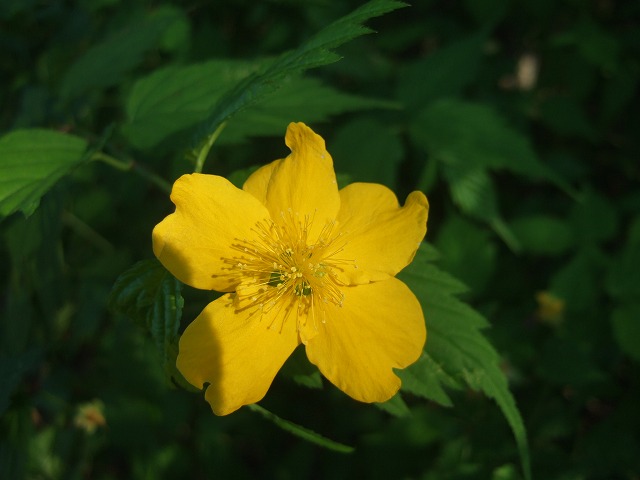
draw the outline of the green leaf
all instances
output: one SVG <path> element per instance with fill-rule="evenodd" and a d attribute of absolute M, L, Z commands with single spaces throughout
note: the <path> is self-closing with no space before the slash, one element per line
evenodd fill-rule
<path fill-rule="evenodd" d="M 331 116 L 346 112 L 376 108 L 397 108 L 396 104 L 386 101 L 345 93 L 323 84 L 320 80 L 307 77 L 292 76 L 285 79 L 279 89 L 268 96 L 264 101 L 238 113 L 226 127 L 219 143 L 237 143 L 249 136 L 260 136 L 281 135 L 289 123 L 293 120 L 309 123 L 319 122 L 327 119 Z"/>
<path fill-rule="evenodd" d="M 383 124 L 366 116 L 349 122 L 337 132 L 330 143 L 329 147 L 335 162 L 336 170 L 348 174 L 362 182 L 372 182 L 385 184 L 391 188 L 395 188 L 398 171 L 398 167 L 403 157 L 403 146 L 398 136 Z"/>
<path fill-rule="evenodd" d="M 93 89 L 99 89 L 118 84 L 126 73 L 131 70 L 142 61 L 144 53 L 158 44 L 162 33 L 177 19 L 177 10 L 172 8 L 162 8 L 142 19 L 136 17 L 124 28 L 89 49 L 69 68 L 64 77 L 60 89 L 61 97 L 67 101 L 80 96 Z"/>
<path fill-rule="evenodd" d="M 39 204 L 41 198 L 56 182 L 84 160 L 83 154 L 87 145 L 85 140 L 75 136 L 42 129 L 25 129 L 11 132 L 0 138 L 0 217 L 7 216 L 19 210 L 28 216 L 32 214 Z"/>
<path fill-rule="evenodd" d="M 310 363 L 305 354 L 303 349 L 297 348 L 284 364 L 280 372 L 283 375 L 292 378 L 294 382 L 307 388 L 318 389 L 322 388 L 323 384 L 322 378 L 316 366 Z"/>
<path fill-rule="evenodd" d="M 616 309 L 612 314 L 611 321 L 612 321 L 614 336 L 622 351 L 640 363 L 640 305 L 636 304 L 631 304 Z"/>
<path fill-rule="evenodd" d="M 256 61 L 213 60 L 189 66 L 174 66 L 159 70 L 137 81 L 134 85 L 126 101 L 126 121 L 122 128 L 124 134 L 135 147 L 141 149 L 150 148 L 158 144 L 168 136 L 194 126 L 204 119 L 224 93 L 257 69 L 261 62 Z"/>
<path fill-rule="evenodd" d="M 481 315 L 456 297 L 464 288 L 460 282 L 438 269 L 427 260 L 424 253 L 425 249 L 421 247 L 412 263 L 402 271 L 398 277 L 408 284 L 422 304 L 427 324 L 428 338 L 425 351 L 437 366 L 441 367 L 446 376 L 441 376 L 442 380 L 453 379 L 449 386 L 464 384 L 475 390 L 480 390 L 497 402 L 512 429 L 519 449 L 524 473 L 527 479 L 531 479 L 529 452 L 525 428 L 514 399 L 509 390 L 507 380 L 499 365 L 499 355 L 480 331 L 488 326 L 487 320 Z"/>
<path fill-rule="evenodd" d="M 459 388 L 459 384 L 445 372 L 443 368 L 439 365 L 429 356 L 427 352 L 423 352 L 419 360 L 407 368 L 396 372 L 402 381 L 402 391 L 408 392 L 412 394 L 435 402 L 441 405 L 449 407 L 454 405 L 443 387 L 445 385 Z"/>
<path fill-rule="evenodd" d="M 336 62 L 341 58 L 332 50 L 354 38 L 372 32 L 362 25 L 365 21 L 407 5 L 394 0 L 372 0 L 326 27 L 296 49 L 280 56 L 260 71 L 246 78 L 223 96 L 200 126 L 197 142 L 199 144 L 218 128 L 221 124 L 240 111 L 265 99 L 267 95 L 279 89 L 287 77 L 299 74 L 306 70 Z"/>
<path fill-rule="evenodd" d="M 408 417 L 411 415 L 411 411 L 404 401 L 399 391 L 398 393 L 389 400 L 385 402 L 379 403 L 375 403 L 376 406 L 382 410 L 396 417 L 401 418 Z"/>
<path fill-rule="evenodd" d="M 183 301 L 181 294 L 182 284 L 176 279 L 156 260 L 152 259 L 138 262 L 125 272 L 119 276 L 114 285 L 109 300 L 109 306 L 115 312 L 127 316 L 144 328 L 149 331 L 163 360 L 163 365 L 168 378 L 173 379 L 183 385 L 188 386 L 175 367 L 175 360 L 177 355 L 178 332 L 182 315 Z"/>
<path fill-rule="evenodd" d="M 411 126 L 411 134 L 416 144 L 424 149 L 437 160 L 447 164 L 472 166 L 500 170 L 507 170 L 534 179 L 550 179 L 563 188 L 568 188 L 556 175 L 540 162 L 525 136 L 507 125 L 507 121 L 495 110 L 486 105 L 451 99 L 444 99 L 434 103 L 422 110 Z"/>
<path fill-rule="evenodd" d="M 442 170 L 448 183 L 453 201 L 464 213 L 489 224 L 494 230 L 511 249 L 516 252 L 521 249 L 517 239 L 503 220 L 498 208 L 496 191 L 492 180 L 485 168 L 472 165 L 463 165 L 454 163 L 444 165 Z"/>
<path fill-rule="evenodd" d="M 581 249 L 577 253 L 551 277 L 549 284 L 549 290 L 555 295 L 565 301 L 567 310 L 574 311 L 590 311 L 596 307 L 600 293 L 600 287 L 599 287 L 601 275 L 599 265 L 599 260 L 595 252 L 589 249 Z"/>
<path fill-rule="evenodd" d="M 497 252 L 497 245 L 489 230 L 478 225 L 460 216 L 452 215 L 438 229 L 435 245 L 442 254 L 441 266 L 461 280 L 470 287 L 472 294 L 483 291 L 490 279 L 495 269 Z"/>
<path fill-rule="evenodd" d="M 594 191 L 587 191 L 574 206 L 569 217 L 570 223 L 573 228 L 576 239 L 580 244 L 586 244 L 601 243 L 612 239 L 618 231 L 619 223 L 619 212 L 610 200 Z"/>
<path fill-rule="evenodd" d="M 350 446 L 336 442 L 316 433 L 311 430 L 279 417 L 271 412 L 256 404 L 252 404 L 247 407 L 253 411 L 258 413 L 284 430 L 312 443 L 327 449 L 342 453 L 352 453 L 355 449 Z"/>
<path fill-rule="evenodd" d="M 525 251 L 529 253 L 540 255 L 559 255 L 565 252 L 574 245 L 573 233 L 564 220 L 548 215 L 539 214 L 519 218 L 511 222 L 510 226 Z"/>
<path fill-rule="evenodd" d="M 483 47 L 486 39 L 484 34 L 477 34 L 458 41 L 438 50 L 425 58 L 409 65 L 399 77 L 397 96 L 407 108 L 415 111 L 438 99 L 456 95 L 475 80 L 478 68 L 483 55 Z"/>
<path fill-rule="evenodd" d="M 127 101 L 127 121 L 121 129 L 136 148 L 143 149 L 155 147 L 172 135 L 185 131 L 201 122 L 224 94 L 258 68 L 261 62 L 216 60 L 189 66 L 172 67 L 155 72 L 136 83 Z M 279 90 L 271 94 L 261 103 L 239 113 L 226 127 L 218 143 L 237 143 L 249 136 L 264 136 L 281 134 L 292 119 L 310 123 L 324 120 L 335 114 L 368 108 L 391 107 L 391 103 L 341 92 L 323 84 L 319 80 L 295 76 L 283 80 Z"/>
<path fill-rule="evenodd" d="M 635 301 L 640 298 L 640 270 L 638 267 L 640 264 L 640 245 L 636 244 L 630 243 L 625 248 L 611 264 L 606 280 L 606 287 L 609 294 L 614 298 L 620 301 Z"/>

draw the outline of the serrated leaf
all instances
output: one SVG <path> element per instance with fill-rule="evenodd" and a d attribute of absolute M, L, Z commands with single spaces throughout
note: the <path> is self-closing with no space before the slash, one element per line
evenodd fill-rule
<path fill-rule="evenodd" d="M 241 81 L 220 100 L 202 123 L 195 143 L 199 144 L 228 119 L 247 107 L 265 99 L 267 95 L 279 89 L 286 78 L 301 73 L 306 70 L 329 64 L 337 61 L 341 58 L 331 50 L 352 39 L 371 32 L 371 30 L 363 26 L 363 22 L 407 5 L 394 0 L 372 0 L 326 27 L 296 49 L 282 55 L 269 64 L 262 70 Z"/>
<path fill-rule="evenodd" d="M 293 76 L 283 80 L 281 87 L 266 98 L 260 103 L 239 113 L 225 128 L 224 135 L 220 138 L 219 143 L 237 143 L 249 136 L 262 136 L 279 135 L 293 119 L 309 123 L 319 122 L 341 113 L 374 108 L 397 108 L 396 104 L 386 101 L 345 93 L 323 84 L 320 80 L 308 77 Z"/>
<path fill-rule="evenodd" d="M 11 132 L 0 138 L 0 217 L 7 216 L 19 210 L 27 216 L 32 214 L 39 204 L 41 198 L 57 181 L 82 162 L 87 143 L 84 139 L 71 135 L 44 129 L 24 129 Z"/>
<path fill-rule="evenodd" d="M 177 354 L 178 331 L 182 314 L 183 300 L 181 294 L 182 284 L 169 273 L 156 259 L 138 262 L 125 272 L 119 276 L 114 285 L 109 300 L 109 306 L 113 311 L 127 316 L 143 327 L 150 333 L 163 360 L 166 375 L 181 383 L 185 383 L 175 366 L 175 361 Z"/>
<path fill-rule="evenodd" d="M 82 95 L 91 89 L 102 88 L 118 84 L 121 80 L 123 75 L 141 62 L 144 54 L 158 43 L 161 35 L 176 18 L 176 10 L 172 8 L 162 8 L 143 19 L 134 18 L 129 25 L 89 49 L 69 68 L 64 77 L 60 89 L 62 99 L 68 100 Z"/>
<path fill-rule="evenodd" d="M 401 418 L 407 417 L 411 415 L 411 411 L 404 401 L 402 397 L 400 392 L 399 392 L 386 402 L 379 403 L 375 403 L 376 406 L 382 410 L 396 417 Z"/>
<path fill-rule="evenodd" d="M 484 317 L 454 296 L 459 288 L 459 283 L 427 261 L 423 255 L 421 247 L 412 263 L 401 272 L 398 277 L 409 285 L 423 306 L 427 325 L 428 337 L 425 351 L 446 374 L 442 379 L 452 378 L 452 383 L 467 384 L 470 388 L 481 391 L 496 401 L 512 429 L 519 449 L 524 473 L 527 479 L 531 478 L 529 454 L 525 427 L 514 400 L 509 390 L 506 378 L 499 366 L 499 356 L 480 330 L 489 325 Z"/>
<path fill-rule="evenodd" d="M 355 449 L 352 447 L 329 439 L 305 427 L 303 427 L 292 422 L 281 418 L 271 412 L 256 404 L 252 404 L 247 407 L 253 411 L 258 413 L 284 430 L 312 443 L 327 449 L 342 453 L 352 453 Z"/>
<path fill-rule="evenodd" d="M 440 365 L 438 365 L 425 351 L 418 361 L 407 368 L 396 372 L 402 381 L 402 390 L 412 394 L 435 402 L 441 405 L 449 407 L 453 406 L 452 401 L 442 386 L 456 387 L 459 386 L 456 381 L 449 376 Z"/>

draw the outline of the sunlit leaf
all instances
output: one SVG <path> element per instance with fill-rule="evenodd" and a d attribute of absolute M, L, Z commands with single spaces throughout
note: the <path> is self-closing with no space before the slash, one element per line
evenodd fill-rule
<path fill-rule="evenodd" d="M 260 71 L 246 78 L 223 96 L 199 127 L 198 144 L 213 132 L 224 122 L 247 107 L 265 99 L 267 95 L 279 89 L 287 77 L 299 74 L 306 70 L 337 62 L 341 57 L 332 50 L 356 37 L 372 32 L 363 23 L 373 18 L 407 5 L 394 0 L 371 0 L 349 14 L 337 20 L 323 29 L 297 48 L 280 56 Z"/>
<path fill-rule="evenodd" d="M 0 138 L 0 217 L 7 216 L 19 210 L 28 216 L 32 214 L 39 204 L 41 198 L 56 182 L 84 160 L 83 154 L 87 145 L 85 140 L 75 136 L 45 129 L 25 129 L 11 132 Z"/>
<path fill-rule="evenodd" d="M 225 93 L 258 68 L 261 62 L 215 60 L 189 66 L 172 67 L 155 72 L 136 83 L 127 101 L 127 121 L 122 127 L 125 135 L 137 148 L 144 149 L 154 147 L 173 135 L 185 131 L 201 122 Z M 296 76 L 283 80 L 279 90 L 273 92 L 261 103 L 239 113 L 226 127 L 218 143 L 237 143 L 249 136 L 264 136 L 280 134 L 293 119 L 310 123 L 326 120 L 329 116 L 344 112 L 369 108 L 390 107 L 390 103 L 341 92 L 315 79 Z"/>
<path fill-rule="evenodd" d="M 324 84 L 320 80 L 308 77 L 293 76 L 285 79 L 279 89 L 251 108 L 239 112 L 225 128 L 224 134 L 220 139 L 220 143 L 236 143 L 250 136 L 262 136 L 279 135 L 293 119 L 310 124 L 326 120 L 331 116 L 347 112 L 377 108 L 399 108 L 396 104 L 390 102 L 342 92 Z"/>
<path fill-rule="evenodd" d="M 195 125 L 206 117 L 207 113 L 227 90 L 257 69 L 260 62 L 232 60 L 213 60 L 188 66 L 172 66 L 154 72 L 136 82 L 127 99 L 126 105 L 127 119 L 122 128 L 124 133 L 134 146 L 141 149 L 153 147 L 169 136 Z"/>

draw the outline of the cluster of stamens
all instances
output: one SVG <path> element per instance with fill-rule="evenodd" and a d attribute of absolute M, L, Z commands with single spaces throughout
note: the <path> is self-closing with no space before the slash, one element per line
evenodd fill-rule
<path fill-rule="evenodd" d="M 291 211 L 282 212 L 278 223 L 271 220 L 258 223 L 253 230 L 254 238 L 240 240 L 232 246 L 240 255 L 227 260 L 239 277 L 240 285 L 236 293 L 242 301 L 265 312 L 275 307 L 287 309 L 297 304 L 297 312 L 306 314 L 310 313 L 315 319 L 317 315 L 321 322 L 325 322 L 324 305 L 331 304 L 341 307 L 345 298 L 337 274 L 348 264 L 353 265 L 355 261 L 341 259 L 337 256 L 344 249 L 344 240 L 341 234 L 334 233 L 336 221 L 327 222 L 315 241 L 309 238 L 312 222 L 309 216 L 301 217 Z"/>

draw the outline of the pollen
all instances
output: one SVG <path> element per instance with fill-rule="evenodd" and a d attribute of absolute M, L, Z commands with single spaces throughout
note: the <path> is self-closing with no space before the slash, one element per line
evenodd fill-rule
<path fill-rule="evenodd" d="M 298 317 L 306 315 L 325 323 L 327 319 L 326 306 L 331 305 L 341 307 L 344 301 L 343 286 L 339 279 L 339 274 L 347 264 L 354 266 L 356 261 L 341 259 L 340 254 L 346 245 L 343 236 L 335 232 L 336 221 L 327 222 L 315 239 L 310 237 L 313 219 L 292 211 L 288 211 L 281 214 L 277 222 L 266 220 L 255 225 L 253 239 L 236 240 L 233 249 L 239 253 L 235 258 L 225 260 L 236 274 L 239 285 L 248 286 L 246 295 L 241 293 L 243 289 L 237 289 L 241 304 L 259 307 L 261 311 L 273 308 L 280 308 L 284 311 L 290 310 L 292 302 L 297 303 L 296 310 Z"/>

